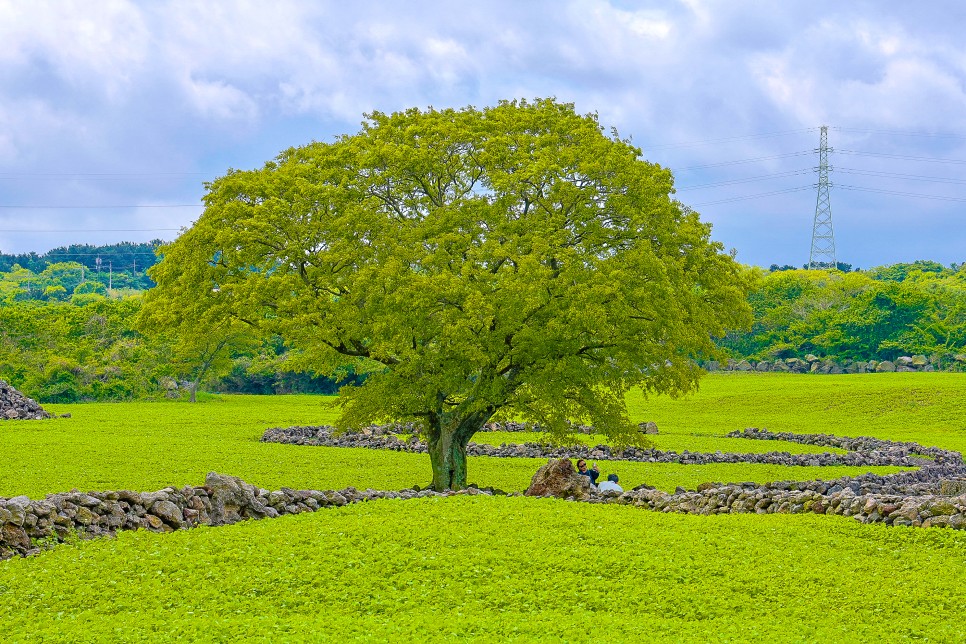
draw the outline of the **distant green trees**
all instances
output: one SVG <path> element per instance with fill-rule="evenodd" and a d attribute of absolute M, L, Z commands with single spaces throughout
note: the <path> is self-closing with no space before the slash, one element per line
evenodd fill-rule
<path fill-rule="evenodd" d="M 797 357 L 810 353 L 823 357 L 846 359 L 892 359 L 901 355 L 923 354 L 941 360 L 966 352 L 966 265 L 946 267 L 934 262 L 920 261 L 846 273 L 835 271 L 776 270 L 761 274 L 749 298 L 756 319 L 750 332 L 730 335 L 721 342 L 736 358 L 769 359 Z"/>
<path fill-rule="evenodd" d="M 0 377 L 42 402 L 133 399 L 188 394 L 194 382 L 201 390 L 261 394 L 286 393 L 336 393 L 340 382 L 308 372 L 295 373 L 287 347 L 277 336 L 257 341 L 240 333 L 213 355 L 179 340 L 163 322 L 150 334 L 134 326 L 143 299 L 136 293 L 121 297 L 85 269 L 82 283 L 77 264 L 61 261 L 35 272 L 19 266 L 0 273 Z M 882 360 L 923 353 L 940 367 L 956 364 L 952 357 L 966 353 L 966 264 L 946 266 L 928 260 L 850 272 L 748 269 L 758 274 L 748 299 L 755 317 L 750 331 L 730 334 L 719 343 L 735 359 L 767 360 L 812 355 L 843 360 Z M 346 382 L 359 384 L 363 377 L 347 371 Z"/>
<path fill-rule="evenodd" d="M 113 300 L 101 297 L 82 306 L 64 302 L 45 302 L 29 301 L 0 306 L 0 377 L 32 396 L 46 402 L 75 402 L 81 400 L 112 400 L 145 397 L 157 389 L 154 377 L 161 369 L 156 354 L 131 329 L 130 321 L 141 304 L 137 298 Z"/>
<path fill-rule="evenodd" d="M 12 255 L 0 253 L 0 301 L 62 301 L 72 298 L 78 286 L 85 282 L 98 283 L 103 287 L 86 286 L 78 294 L 98 293 L 106 296 L 107 289 L 127 293 L 150 289 L 154 284 L 145 271 L 156 262 L 155 250 L 161 243 L 160 239 L 151 242 L 137 244 L 127 242 L 102 246 L 81 245 L 77 244 L 54 249 L 45 254 L 29 253 Z"/>
<path fill-rule="evenodd" d="M 75 402 L 93 400 L 128 400 L 192 394 L 200 384 L 214 391 L 267 394 L 278 393 L 336 393 L 339 383 L 330 379 L 289 371 L 284 364 L 286 349 L 277 338 L 258 343 L 251 337 L 236 336 L 220 346 L 217 335 L 208 350 L 191 353 L 188 346 L 163 331 L 146 335 L 134 325 L 143 300 L 139 295 L 116 298 L 105 297 L 103 284 L 85 281 L 77 287 L 69 300 L 0 300 L 0 377 L 30 396 L 42 402 Z"/>

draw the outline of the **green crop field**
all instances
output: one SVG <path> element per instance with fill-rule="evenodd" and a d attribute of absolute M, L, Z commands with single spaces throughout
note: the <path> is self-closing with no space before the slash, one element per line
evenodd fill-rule
<path fill-rule="evenodd" d="M 966 534 L 954 531 L 863 525 L 844 517 L 785 515 L 686 516 L 657 514 L 635 508 L 522 498 L 456 497 L 364 503 L 305 515 L 165 534 L 123 533 L 117 538 L 63 544 L 34 557 L 0 562 L 0 627 L 5 641 L 488 641 L 499 640 L 630 641 L 864 641 L 906 639 L 966 641 L 961 615 L 966 613 Z M 147 490 L 202 483 L 208 470 L 235 475 L 266 488 L 401 488 L 430 481 L 428 457 L 383 451 L 262 444 L 258 440 L 265 427 L 330 423 L 334 413 L 323 397 L 225 397 L 194 404 L 175 402 L 48 406 L 72 419 L 0 422 L 0 496 L 124 488 Z M 776 431 L 872 436 L 966 450 L 966 374 L 828 375 L 741 374 L 708 376 L 698 394 L 680 400 L 631 398 L 632 419 L 659 423 L 658 448 L 697 451 L 812 451 L 803 445 L 724 438 L 733 428 L 764 427 Z M 618 471 L 627 487 L 645 483 L 667 489 L 710 481 L 752 481 L 831 478 L 864 469 L 741 465 L 687 466 L 602 462 L 602 471 Z M 541 459 L 471 458 L 470 480 L 508 490 L 523 490 Z M 532 441 L 538 434 L 483 434 L 479 442 Z"/>

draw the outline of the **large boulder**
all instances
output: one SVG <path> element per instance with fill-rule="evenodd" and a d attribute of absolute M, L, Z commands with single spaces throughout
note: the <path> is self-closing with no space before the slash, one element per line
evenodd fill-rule
<path fill-rule="evenodd" d="M 53 416 L 45 411 L 38 403 L 22 394 L 3 380 L 0 380 L 0 420 L 37 420 L 50 418 Z"/>
<path fill-rule="evenodd" d="M 209 513 L 211 525 L 219 525 L 232 524 L 250 518 L 261 518 L 275 513 L 257 498 L 257 491 L 254 486 L 237 477 L 210 472 L 206 476 L 205 487 L 211 503 L 211 509 Z"/>
<path fill-rule="evenodd" d="M 530 485 L 525 492 L 525 496 L 545 496 L 549 495 L 560 498 L 567 498 L 572 497 L 578 500 L 587 500 L 590 496 L 590 479 L 578 473 L 570 460 L 571 459 L 551 459 L 537 471 L 533 477 Z"/>
<path fill-rule="evenodd" d="M 659 434 L 658 427 L 656 423 L 652 421 L 642 422 L 638 424 L 639 431 L 644 434 L 651 435 L 655 435 Z"/>

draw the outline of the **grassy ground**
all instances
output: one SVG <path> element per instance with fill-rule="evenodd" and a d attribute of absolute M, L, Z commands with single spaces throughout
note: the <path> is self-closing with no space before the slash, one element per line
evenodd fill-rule
<path fill-rule="evenodd" d="M 966 641 L 966 592 L 958 582 L 966 573 L 966 533 L 866 525 L 842 517 L 749 515 L 698 517 L 656 514 L 636 509 L 521 498 L 460 498 L 403 502 L 382 501 L 294 517 L 162 535 L 141 532 L 60 547 L 33 558 L 0 562 L 0 629 L 5 641 L 326 641 L 559 640 L 570 641 L 862 641 L 905 639 Z M 227 397 L 200 404 L 172 403 L 50 406 L 73 419 L 0 423 L 0 495 L 33 495 L 74 488 L 155 490 L 167 485 L 200 484 L 208 470 L 234 474 L 268 488 L 402 487 L 429 481 L 428 457 L 376 451 L 260 444 L 257 439 L 266 427 L 330 422 L 332 413 L 318 397 Z M 966 374 L 888 374 L 837 376 L 747 374 L 708 376 L 697 395 L 678 401 L 631 399 L 634 420 L 656 420 L 666 449 L 748 451 L 748 441 L 722 437 L 733 429 L 754 426 L 773 430 L 879 436 L 962 450 L 966 447 Z M 616 468 L 629 486 L 645 482 L 667 489 L 710 481 L 833 478 L 848 468 L 788 468 L 746 465 L 692 466 L 601 463 L 604 473 Z M 470 479 L 508 489 L 522 489 L 542 460 L 472 459 Z M 764 443 L 770 449 L 804 450 Z"/>
<path fill-rule="evenodd" d="M 168 402 L 47 406 L 56 413 L 71 412 L 72 418 L 47 421 L 6 421 L 0 427 L 0 450 L 6 461 L 0 472 L 0 496 L 25 494 L 38 499 L 45 494 L 77 488 L 83 490 L 128 489 L 147 491 L 169 486 L 200 485 L 208 471 L 234 475 L 266 488 L 329 489 L 353 486 L 358 488 L 397 489 L 430 482 L 428 456 L 362 449 L 335 449 L 259 443 L 263 431 L 270 426 L 315 425 L 331 422 L 335 416 L 328 398 L 309 396 L 262 397 L 256 396 L 226 396 L 200 403 Z M 678 485 L 689 488 L 706 481 L 734 482 L 830 478 L 859 473 L 869 468 L 825 467 L 786 467 L 770 465 L 728 464 L 698 466 L 600 462 L 602 473 L 617 472 L 627 488 L 643 483 L 671 491 Z M 656 443 L 663 449 L 742 452 L 780 450 L 792 452 L 817 451 L 805 445 L 724 438 L 726 432 L 753 422 L 723 421 L 716 428 L 691 429 L 685 424 L 707 394 L 705 390 L 693 399 L 675 402 L 688 407 L 677 417 L 664 410 Z M 544 459 L 473 458 L 469 464 L 470 481 L 507 490 L 523 490 Z M 526 441 L 540 435 L 507 433 L 496 437 L 501 441 Z M 746 379 L 708 378 L 712 386 L 743 384 Z M 872 468 L 879 473 L 892 473 L 899 468 Z M 494 437 L 482 432 L 475 439 L 484 441 Z M 600 437 L 582 437 L 595 444 Z"/>
<path fill-rule="evenodd" d="M 698 436 L 712 436 L 747 427 L 802 433 L 827 433 L 850 436 L 866 435 L 895 440 L 912 440 L 928 446 L 937 446 L 966 453 L 966 373 L 895 373 L 822 376 L 769 373 L 712 374 L 702 380 L 700 393 L 677 401 L 662 397 L 645 400 L 637 394 L 628 399 L 632 418 L 657 422 L 662 434 L 692 434 Z"/>
<path fill-rule="evenodd" d="M 966 533 L 863 525 L 843 517 L 754 515 L 698 517 L 656 514 L 629 507 L 597 506 L 539 499 L 462 497 L 443 500 L 381 501 L 307 515 L 161 535 L 141 532 L 56 549 L 35 558 L 0 564 L 0 615 L 5 641 L 414 641 L 699 641 L 838 642 L 918 639 L 959 642 L 966 634 L 960 617 L 966 610 L 966 588 L 955 580 L 966 578 Z"/>

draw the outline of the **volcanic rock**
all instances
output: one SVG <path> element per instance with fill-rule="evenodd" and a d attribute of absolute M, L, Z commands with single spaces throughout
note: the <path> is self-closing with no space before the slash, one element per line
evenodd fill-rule
<path fill-rule="evenodd" d="M 562 459 L 551 459 L 537 471 L 533 477 L 530 485 L 525 492 L 525 496 L 545 496 L 549 495 L 560 498 L 572 497 L 578 500 L 587 500 L 590 495 L 590 479 L 577 473 L 570 459 L 564 458 Z"/>
<path fill-rule="evenodd" d="M 25 396 L 4 381 L 0 379 L 0 420 L 37 420 L 51 418 L 52 416 L 33 400 Z"/>

